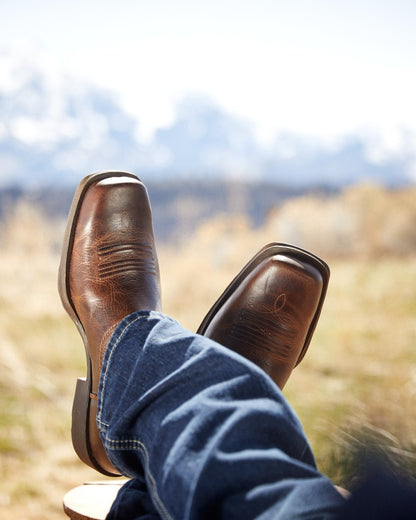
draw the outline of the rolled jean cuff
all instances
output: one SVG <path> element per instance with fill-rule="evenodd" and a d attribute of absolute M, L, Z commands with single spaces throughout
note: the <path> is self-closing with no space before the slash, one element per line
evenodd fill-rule
<path fill-rule="evenodd" d="M 197 395 L 207 392 L 217 392 L 218 385 L 225 385 L 228 398 L 237 399 L 236 406 L 240 406 L 248 398 L 260 399 L 258 403 L 267 403 L 268 415 L 274 410 L 282 419 L 282 427 L 279 433 L 280 443 L 285 439 L 291 455 L 315 467 L 315 461 L 299 421 L 278 387 L 261 369 L 245 358 L 210 339 L 188 331 L 172 318 L 158 311 L 138 311 L 127 316 L 117 326 L 108 344 L 103 361 L 98 396 L 97 424 L 105 446 L 111 449 L 113 444 L 108 444 L 108 430 L 111 423 L 111 433 L 129 439 L 137 433 L 137 420 L 145 409 L 148 414 L 150 403 L 156 415 L 167 414 L 190 399 L 193 404 Z M 221 392 L 215 397 L 222 400 Z M 179 393 L 178 384 L 182 389 Z"/>

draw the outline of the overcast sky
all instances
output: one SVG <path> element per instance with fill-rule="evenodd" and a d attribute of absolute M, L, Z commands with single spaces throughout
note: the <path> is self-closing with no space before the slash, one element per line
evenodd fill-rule
<path fill-rule="evenodd" d="M 253 122 L 262 138 L 271 138 L 277 131 L 289 131 L 331 141 L 346 133 L 376 131 L 380 134 L 385 148 L 398 147 L 402 129 L 416 130 L 416 1 L 412 0 L 140 0 L 73 0 L 66 2 L 51 0 L 2 0 L 0 4 L 0 49 L 42 52 L 49 66 L 116 91 L 125 109 L 137 116 L 143 129 L 149 132 L 172 119 L 174 103 L 189 93 L 200 93 L 210 97 L 224 108 Z"/>

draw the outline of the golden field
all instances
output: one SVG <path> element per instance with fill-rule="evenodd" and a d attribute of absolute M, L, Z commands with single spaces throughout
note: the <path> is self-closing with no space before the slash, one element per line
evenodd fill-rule
<path fill-rule="evenodd" d="M 322 315 L 306 358 L 294 372 L 284 392 L 300 417 L 315 452 L 319 468 L 338 484 L 351 487 L 361 470 L 362 450 L 376 449 L 397 471 L 416 472 L 416 190 L 388 191 L 376 186 L 358 186 L 330 198 L 310 196 L 291 200 L 271 211 L 261 229 L 253 229 L 244 216 L 231 218 L 220 215 L 201 226 L 180 243 L 159 245 L 164 310 L 192 330 L 196 329 L 209 308 L 231 279 L 259 248 L 271 241 L 294 243 L 319 255 L 331 266 L 331 280 Z M 86 481 L 106 478 L 81 464 L 73 452 L 70 437 L 70 415 L 76 378 L 84 375 L 85 363 L 83 346 L 74 326 L 62 309 L 56 289 L 56 280 L 60 243 L 65 222 L 48 222 L 38 209 L 22 202 L 13 208 L 1 224 L 0 347 L 0 518 L 63 520 L 62 497 L 69 489 Z"/>

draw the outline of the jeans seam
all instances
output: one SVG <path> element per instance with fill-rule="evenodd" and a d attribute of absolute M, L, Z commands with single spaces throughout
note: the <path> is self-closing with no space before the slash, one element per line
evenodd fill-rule
<path fill-rule="evenodd" d="M 120 440 L 107 438 L 104 446 L 110 450 L 127 451 L 133 450 L 138 451 L 143 455 L 146 479 L 153 502 L 162 518 L 169 520 L 173 520 L 172 516 L 170 515 L 158 493 L 155 479 L 149 467 L 149 454 L 144 443 L 138 439 L 133 438 L 131 439 L 124 439 Z"/>
<path fill-rule="evenodd" d="M 144 468 L 153 502 L 161 517 L 167 520 L 173 520 L 166 508 L 158 493 L 154 476 L 150 470 L 149 463 L 149 456 L 145 444 L 138 439 L 127 439 L 123 440 L 111 439 L 105 436 L 104 444 L 106 449 L 123 451 L 128 450 L 134 450 L 138 451 L 142 454 L 144 461 Z M 109 344 L 108 347 L 109 351 L 104 370 L 102 374 L 101 383 L 99 407 L 97 413 L 96 420 L 102 430 L 107 430 L 110 423 L 102 419 L 103 404 L 106 386 L 107 376 L 112 357 L 121 340 L 129 328 L 137 321 L 141 320 L 145 316 L 139 315 L 132 320 L 128 322 L 119 334 L 113 345 Z"/>

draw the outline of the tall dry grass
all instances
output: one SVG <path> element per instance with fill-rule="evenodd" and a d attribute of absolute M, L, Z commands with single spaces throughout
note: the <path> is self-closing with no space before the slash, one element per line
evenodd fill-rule
<path fill-rule="evenodd" d="M 196 329 L 210 306 L 241 267 L 261 246 L 270 241 L 283 241 L 297 244 L 323 256 L 330 264 L 332 273 L 329 291 L 320 322 L 305 360 L 294 372 L 284 392 L 299 415 L 316 454 L 319 467 L 337 483 L 350 487 L 359 471 L 357 455 L 372 445 L 395 467 L 412 472 L 416 467 L 416 423 L 415 404 L 416 382 L 416 312 L 415 189 L 391 192 L 377 187 L 365 186 L 351 189 L 333 198 L 310 197 L 292 200 L 272 211 L 262 229 L 254 229 L 244 216 L 233 218 L 219 216 L 201 226 L 181 244 L 159 244 L 164 310 L 192 330 Z M 80 338 L 61 307 L 56 288 L 56 276 L 64 222 L 49 222 L 38 209 L 22 202 L 11 210 L 1 226 L 0 347 L 0 518 L 51 519 L 64 518 L 61 503 L 64 493 L 77 484 L 103 478 L 79 462 L 73 452 L 70 437 L 70 413 L 75 380 L 84 374 L 84 353 Z"/>
<path fill-rule="evenodd" d="M 323 196 L 306 196 L 292 199 L 282 206 L 271 210 L 266 225 L 266 233 L 279 237 L 282 241 L 299 243 L 325 257 L 334 258 L 344 257 L 349 258 L 353 257 L 378 258 L 385 255 L 396 256 L 413 255 L 416 250 L 416 188 L 406 188 L 390 190 L 378 185 L 369 183 L 349 187 L 339 194 L 331 197 Z"/>

